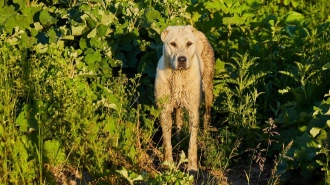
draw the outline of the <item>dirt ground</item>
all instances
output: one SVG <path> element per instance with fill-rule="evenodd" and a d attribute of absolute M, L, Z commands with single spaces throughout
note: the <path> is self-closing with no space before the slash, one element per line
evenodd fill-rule
<path fill-rule="evenodd" d="M 200 176 L 197 180 L 196 185 L 248 185 L 248 181 L 247 174 L 249 178 L 249 184 L 252 185 L 267 185 L 271 175 L 272 164 L 265 163 L 264 170 L 259 177 L 260 172 L 259 165 L 257 164 L 253 164 L 250 170 L 250 166 L 242 163 L 243 164 L 238 164 L 233 168 L 229 168 L 226 172 L 214 171 L 202 171 Z"/>
<path fill-rule="evenodd" d="M 228 169 L 226 172 L 218 171 L 214 171 L 208 170 L 202 167 L 201 167 L 196 179 L 193 185 L 248 185 L 247 174 L 249 177 L 250 185 L 266 185 L 271 175 L 272 164 L 266 163 L 263 171 L 259 177 L 260 172 L 258 164 L 252 165 L 251 170 L 249 165 L 241 163 L 243 164 L 238 164 L 233 168 Z M 86 171 L 81 174 L 78 173 L 77 170 L 67 167 L 56 168 L 48 166 L 47 167 L 52 173 L 55 180 L 56 178 L 56 183 L 59 185 L 65 184 L 70 185 L 80 185 L 97 184 L 98 179 L 93 179 L 91 175 Z M 114 181 L 118 177 L 112 177 Z M 112 179 L 110 177 L 108 180 Z"/>

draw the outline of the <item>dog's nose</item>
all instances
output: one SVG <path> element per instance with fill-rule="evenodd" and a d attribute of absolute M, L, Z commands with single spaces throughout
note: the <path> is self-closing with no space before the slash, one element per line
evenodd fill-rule
<path fill-rule="evenodd" d="M 185 69 L 186 68 L 186 64 L 187 58 L 185 56 L 182 56 L 178 57 L 177 61 L 178 59 L 178 69 Z"/>
<path fill-rule="evenodd" d="M 188 59 L 184 56 L 180 56 L 179 58 L 178 56 L 178 62 L 186 62 L 187 60 Z"/>

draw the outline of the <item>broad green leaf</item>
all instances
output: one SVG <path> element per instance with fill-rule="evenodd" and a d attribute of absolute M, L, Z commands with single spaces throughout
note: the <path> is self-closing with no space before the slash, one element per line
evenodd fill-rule
<path fill-rule="evenodd" d="M 47 34 L 49 38 L 49 43 L 56 43 L 58 39 L 57 34 L 54 29 L 50 29 L 47 33 Z"/>
<path fill-rule="evenodd" d="M 90 47 L 86 49 L 84 53 L 85 55 L 90 54 L 96 53 L 94 52 L 96 51 L 92 48 Z"/>
<path fill-rule="evenodd" d="M 29 24 L 33 24 L 34 22 L 34 17 L 37 12 L 41 10 L 41 7 L 26 7 L 21 10 L 23 15 L 26 16 L 26 20 Z M 25 0 L 23 1 L 26 2 Z"/>
<path fill-rule="evenodd" d="M 47 104 L 46 104 L 41 100 L 34 100 L 33 104 L 33 108 L 31 113 L 33 113 L 35 115 L 39 114 L 40 115 L 45 113 L 47 108 Z"/>
<path fill-rule="evenodd" d="M 294 11 L 294 12 L 291 13 L 287 16 L 286 21 L 289 22 L 299 20 L 297 21 L 302 20 L 306 17 L 302 14 L 300 13 L 299 13 Z"/>
<path fill-rule="evenodd" d="M 99 24 L 101 25 L 98 25 L 97 30 L 97 35 L 101 37 L 105 36 L 106 33 L 109 27 L 103 24 Z"/>
<path fill-rule="evenodd" d="M 121 49 L 125 51 L 130 51 L 134 48 L 132 44 L 131 45 L 130 41 L 127 41 L 120 43 L 120 47 L 119 45 L 120 49 Z"/>
<path fill-rule="evenodd" d="M 116 18 L 116 15 L 110 12 L 106 11 L 107 12 L 103 14 L 101 19 L 100 22 L 101 24 L 108 25 L 113 22 Z M 99 12 L 101 11 L 100 9 Z"/>
<path fill-rule="evenodd" d="M 94 20 L 95 20 L 97 24 L 99 23 L 102 18 L 104 14 L 104 11 L 99 9 L 93 8 L 92 10 L 91 8 L 91 13 L 88 15 Z"/>
<path fill-rule="evenodd" d="M 86 28 L 85 24 L 84 26 L 73 26 L 71 27 L 71 31 L 72 33 L 71 34 L 75 36 L 80 36 L 85 28 Z"/>
<path fill-rule="evenodd" d="M 160 12 L 151 7 L 149 8 L 148 8 L 145 17 L 146 15 L 146 21 L 151 22 L 155 21 L 153 20 L 158 20 L 162 18 Z"/>
<path fill-rule="evenodd" d="M 105 56 L 102 60 L 101 64 L 101 68 L 104 75 L 108 76 L 112 76 L 112 69 L 109 65 L 109 63 L 111 59 L 107 56 Z"/>
<path fill-rule="evenodd" d="M 107 116 L 106 121 L 104 128 L 104 131 L 109 132 L 111 135 L 116 133 L 118 132 L 116 123 L 114 118 L 110 117 L 108 117 Z"/>
<path fill-rule="evenodd" d="M 40 53 L 46 53 L 48 50 L 48 45 L 45 45 L 40 43 L 35 46 L 37 52 Z"/>
<path fill-rule="evenodd" d="M 126 58 L 128 59 L 127 62 L 129 67 L 134 68 L 135 68 L 136 65 L 138 61 L 137 60 L 137 55 L 141 52 L 139 48 L 138 47 L 134 47 L 133 50 L 129 51 Z"/>
<path fill-rule="evenodd" d="M 330 69 L 330 62 L 327 63 L 322 66 L 322 70 L 326 70 Z"/>
<path fill-rule="evenodd" d="M 88 54 L 86 55 L 84 60 L 85 60 L 86 63 L 90 66 L 94 68 L 94 64 L 96 61 L 100 62 L 102 58 L 102 57 L 99 51 L 97 51 L 91 54 Z"/>
<path fill-rule="evenodd" d="M 34 37 L 30 37 L 25 33 L 27 32 L 25 32 L 21 34 L 21 43 L 23 47 L 29 48 L 33 46 L 36 42 L 36 39 Z"/>
<path fill-rule="evenodd" d="M 109 101 L 111 104 L 115 104 L 116 106 L 114 107 L 117 107 L 113 109 L 117 110 L 117 108 L 118 110 L 117 105 L 119 105 L 119 102 L 117 98 L 114 94 L 110 93 L 112 94 L 108 93 L 106 93 L 106 97 Z"/>
<path fill-rule="evenodd" d="M 116 170 L 116 172 L 117 172 L 123 176 L 124 178 L 129 179 L 128 172 L 124 167 L 122 170 Z"/>
<path fill-rule="evenodd" d="M 45 9 L 43 10 L 42 10 L 40 14 L 39 19 L 41 23 L 41 24 L 46 25 L 50 25 L 56 23 L 57 21 L 56 19 L 52 17 L 46 9 Z"/>
<path fill-rule="evenodd" d="M 87 88 L 88 88 L 87 84 L 84 82 L 77 82 L 76 87 L 77 91 L 83 91 Z"/>
<path fill-rule="evenodd" d="M 320 132 L 320 128 L 314 127 L 309 131 L 313 138 L 315 138 Z"/>
<path fill-rule="evenodd" d="M 26 132 L 31 128 L 36 129 L 38 128 L 38 124 L 35 118 L 35 117 L 37 114 L 38 113 L 43 113 L 43 111 L 41 111 L 44 107 L 39 106 L 41 101 L 38 101 L 34 102 L 33 106 L 29 105 L 30 104 L 24 105 L 24 106 L 18 117 L 16 119 L 15 123 L 20 126 L 20 131 L 22 132 Z"/>
<path fill-rule="evenodd" d="M 15 37 L 11 37 L 13 38 L 9 38 L 5 41 L 11 45 L 17 45 L 18 43 L 18 39 Z M 1 112 L 1 108 L 0 110 Z"/>
<path fill-rule="evenodd" d="M 134 145 L 135 144 L 131 145 L 129 152 L 129 155 L 132 160 L 135 161 L 136 150 Z"/>
<path fill-rule="evenodd" d="M 72 40 L 73 41 L 74 40 L 74 36 L 70 35 L 62 37 L 61 36 L 61 40 Z"/>
<path fill-rule="evenodd" d="M 11 32 L 13 28 L 18 27 L 19 27 L 19 29 L 23 30 L 30 27 L 30 24 L 28 20 L 27 21 L 27 16 L 21 15 L 15 15 L 17 16 L 13 16 L 7 19 L 6 24 L 6 30 L 9 32 Z"/>
<path fill-rule="evenodd" d="M 205 8 L 210 10 L 215 9 L 219 11 L 220 10 L 222 10 L 226 8 L 223 4 L 224 3 L 220 0 L 215 0 L 213 1 L 208 1 L 204 3 Z M 226 10 L 225 13 L 228 13 Z"/>
<path fill-rule="evenodd" d="M 130 145 L 132 141 L 130 139 L 132 138 L 133 132 L 133 127 L 129 127 L 129 125 L 133 125 L 132 124 L 128 122 L 127 125 L 127 127 L 125 127 L 124 136 L 124 137 L 126 140 L 126 145 L 127 143 L 130 147 Z"/>
<path fill-rule="evenodd" d="M 46 160 L 46 161 L 50 163 L 50 165 L 56 165 L 64 163 L 66 159 L 66 155 L 63 148 L 61 146 L 59 141 L 52 139 L 54 140 L 48 140 L 44 142 L 44 156 Z"/>
<path fill-rule="evenodd" d="M 87 38 L 91 38 L 96 36 L 97 32 L 97 30 L 95 27 L 87 36 Z"/>
<path fill-rule="evenodd" d="M 299 6 L 300 2 L 295 0 L 292 0 L 291 2 L 293 7 L 296 8 Z"/>
<path fill-rule="evenodd" d="M 13 0 L 14 3 L 18 4 L 20 9 L 24 8 L 25 6 L 26 8 L 26 2 L 27 4 L 26 0 Z"/>
<path fill-rule="evenodd" d="M 143 181 L 144 180 L 142 176 L 140 174 L 139 176 L 133 179 L 133 181 Z"/>
<path fill-rule="evenodd" d="M 304 132 L 306 132 L 308 128 L 307 125 L 303 125 L 298 127 L 299 131 L 303 133 Z"/>
<path fill-rule="evenodd" d="M 321 143 L 327 140 L 328 138 L 328 133 L 325 129 L 321 129 L 320 132 L 315 139 Z M 318 144 L 318 148 L 320 148 L 323 146 L 319 145 Z"/>
<path fill-rule="evenodd" d="M 24 107 L 23 109 L 20 113 L 16 119 L 15 123 L 18 125 L 19 125 L 19 130 L 22 132 L 27 132 L 28 130 L 29 125 L 28 122 L 28 118 L 27 118 L 28 116 Z"/>
<path fill-rule="evenodd" d="M 43 27 L 40 23 L 41 22 L 35 22 L 34 25 L 35 30 L 40 31 L 44 28 Z"/>
<path fill-rule="evenodd" d="M 13 153 L 16 158 L 17 162 L 27 163 L 28 161 L 27 162 L 29 155 L 28 157 L 27 147 L 24 146 L 24 144 L 20 138 L 15 142 L 14 147 Z"/>
<path fill-rule="evenodd" d="M 137 68 L 139 73 L 146 74 L 151 77 L 155 77 L 155 74 L 156 70 L 155 72 L 156 67 L 154 63 L 150 61 L 154 60 L 152 55 L 148 53 L 148 54 L 143 55 L 141 58 L 140 62 L 138 64 Z"/>
<path fill-rule="evenodd" d="M 89 12 L 91 10 L 91 6 L 90 6 L 86 3 L 87 4 L 83 3 L 79 6 L 79 10 L 81 10 L 83 12 Z"/>
<path fill-rule="evenodd" d="M 198 12 L 193 12 L 193 14 L 192 18 L 191 18 L 193 22 L 198 22 L 199 18 L 200 20 L 201 14 Z"/>
<path fill-rule="evenodd" d="M 215 75 L 220 75 L 224 70 L 225 72 L 225 62 L 221 61 L 220 58 L 218 58 L 215 63 Z"/>
<path fill-rule="evenodd" d="M 81 37 L 79 41 L 79 45 L 81 49 L 83 49 L 87 48 L 87 43 L 85 38 Z"/>
<path fill-rule="evenodd" d="M 106 103 L 105 105 L 104 103 L 104 107 L 110 108 L 116 110 L 118 110 L 118 108 L 116 104 L 112 103 Z"/>
<path fill-rule="evenodd" d="M 101 43 L 105 41 L 100 40 L 102 39 L 97 36 L 95 36 L 91 38 L 90 41 L 91 46 L 95 49 L 103 49 L 103 43 Z"/>
<path fill-rule="evenodd" d="M 240 25 L 245 23 L 245 20 L 237 15 L 236 13 L 234 16 L 235 17 L 224 17 L 223 20 L 223 24 L 228 25 L 233 25 L 231 24 Z"/>
<path fill-rule="evenodd" d="M 97 24 L 92 18 L 88 17 L 86 19 L 87 26 L 91 29 L 94 29 L 95 28 Z"/>
<path fill-rule="evenodd" d="M 3 6 L 5 7 L 1 7 L 0 10 L 0 24 L 1 24 L 10 17 L 14 15 L 15 13 L 16 15 L 15 7 L 13 6 Z"/>
<path fill-rule="evenodd" d="M 318 148 L 318 144 L 308 133 L 304 133 L 302 136 L 298 137 L 297 137 L 295 142 L 300 146 L 304 148 L 306 147 L 311 148 Z"/>

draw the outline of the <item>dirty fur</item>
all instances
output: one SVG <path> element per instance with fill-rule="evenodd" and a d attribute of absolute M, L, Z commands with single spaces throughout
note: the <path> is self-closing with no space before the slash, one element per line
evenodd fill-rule
<path fill-rule="evenodd" d="M 212 48 L 204 34 L 193 27 L 189 25 L 187 26 L 170 26 L 162 32 L 161 37 L 163 44 L 163 56 L 159 59 L 156 76 L 155 87 L 155 94 L 157 106 L 161 109 L 160 122 L 163 134 L 164 157 L 166 161 L 173 162 L 172 151 L 172 146 L 171 141 L 173 120 L 172 119 L 172 113 L 175 113 L 175 122 L 179 131 L 182 126 L 182 121 L 183 117 L 182 108 L 184 108 L 188 111 L 190 137 L 188 153 L 188 171 L 193 172 L 197 172 L 197 136 L 198 134 L 200 113 L 199 108 L 204 95 L 205 104 L 204 125 L 204 129 L 207 130 L 209 125 L 211 114 L 211 107 L 213 99 L 213 89 L 212 82 L 214 71 L 214 53 Z"/>

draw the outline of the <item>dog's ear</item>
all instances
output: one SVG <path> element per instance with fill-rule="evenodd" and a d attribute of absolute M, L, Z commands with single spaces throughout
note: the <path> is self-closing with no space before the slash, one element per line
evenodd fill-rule
<path fill-rule="evenodd" d="M 167 35 L 170 30 L 170 27 L 167 27 L 161 34 L 161 40 L 164 42 Z"/>
<path fill-rule="evenodd" d="M 191 29 L 192 32 L 196 32 L 197 30 L 191 25 L 187 25 L 186 27 L 190 29 Z"/>
<path fill-rule="evenodd" d="M 198 40 L 200 40 L 202 36 L 201 34 L 204 34 L 202 33 L 192 26 L 190 25 L 185 26 L 189 29 L 190 29 L 197 39 Z"/>
<path fill-rule="evenodd" d="M 203 39 L 205 39 L 205 38 L 204 34 L 196 29 L 192 26 L 190 25 L 185 26 L 190 29 L 191 29 L 192 32 L 195 36 L 197 41 L 196 46 L 197 53 L 201 55 L 202 51 L 203 53 L 204 47 Z"/>

